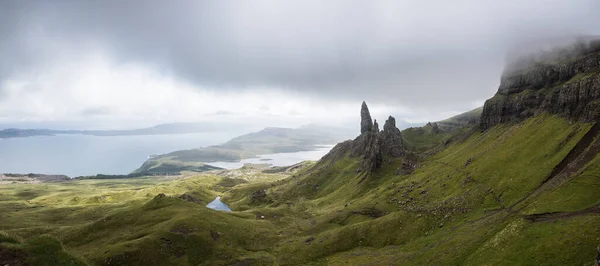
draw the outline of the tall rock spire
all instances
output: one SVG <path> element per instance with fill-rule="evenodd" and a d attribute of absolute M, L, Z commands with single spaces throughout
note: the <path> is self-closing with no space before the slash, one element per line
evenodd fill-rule
<path fill-rule="evenodd" d="M 370 115 L 369 110 L 365 102 L 363 101 L 361 111 L 361 134 L 353 140 L 346 141 L 335 146 L 321 161 L 334 161 L 345 157 L 349 153 L 349 158 L 360 158 L 360 163 L 357 172 L 365 172 L 370 173 L 376 169 L 382 167 L 384 163 L 393 161 L 406 155 L 406 149 L 401 132 L 396 126 L 396 122 L 395 118 L 390 116 L 385 123 L 381 132 L 377 120 L 373 121 Z"/>
<path fill-rule="evenodd" d="M 382 133 L 382 152 L 387 155 L 393 157 L 399 157 L 405 154 L 406 148 L 402 136 L 401 132 L 396 126 L 396 122 L 394 117 L 389 116 L 384 125 L 384 129 Z"/>
<path fill-rule="evenodd" d="M 371 118 L 369 110 L 365 102 L 363 100 L 361 108 L 361 134 L 364 134 L 365 132 L 369 132 L 372 130 L 373 126 L 373 122 Z"/>

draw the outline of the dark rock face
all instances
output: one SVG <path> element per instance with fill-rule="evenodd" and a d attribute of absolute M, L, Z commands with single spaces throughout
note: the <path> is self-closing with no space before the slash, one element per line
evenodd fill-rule
<path fill-rule="evenodd" d="M 403 140 L 401 132 L 396 126 L 395 117 L 389 116 L 384 125 L 384 129 L 381 133 L 381 147 L 383 154 L 393 157 L 399 157 L 405 154 L 406 148 L 405 150 L 405 145 Z"/>
<path fill-rule="evenodd" d="M 441 131 L 439 127 L 438 123 L 433 123 L 432 126 L 432 132 L 435 133 L 440 133 Z"/>
<path fill-rule="evenodd" d="M 361 163 L 359 167 L 358 171 L 367 171 L 369 172 L 377 168 L 381 167 L 382 162 L 383 158 L 381 151 L 380 140 L 379 134 L 375 132 L 368 132 L 361 135 L 355 139 L 353 145 L 350 157 L 362 157 Z"/>
<path fill-rule="evenodd" d="M 521 120 L 543 112 L 547 112 L 585 121 L 590 121 L 600 118 L 600 54 L 600 41 L 594 41 L 585 47 L 570 53 L 571 58 L 562 58 L 557 62 L 548 62 L 538 63 L 532 67 L 516 72 L 505 71 L 504 75 L 501 79 L 501 83 L 497 93 L 494 97 L 486 101 L 480 121 L 480 128 L 484 130 L 501 123 Z"/>
<path fill-rule="evenodd" d="M 396 127 L 394 118 L 390 116 L 387 120 L 384 125 L 383 131 L 379 131 L 379 127 L 376 121 L 371 125 L 371 117 L 366 103 L 363 102 L 361 110 L 361 134 L 353 140 L 349 140 L 338 144 L 326 155 L 321 159 L 323 161 L 340 159 L 348 153 L 350 157 L 357 158 L 361 158 L 361 162 L 359 167 L 358 172 L 364 171 L 368 172 L 381 167 L 382 163 L 388 158 L 395 158 L 403 156 L 406 152 L 406 150 L 400 130 Z"/>
<path fill-rule="evenodd" d="M 407 159 L 404 159 L 401 166 L 396 170 L 396 174 L 399 175 L 408 175 L 414 172 L 414 170 L 416 167 L 415 163 Z"/>
<path fill-rule="evenodd" d="M 256 203 L 261 202 L 268 201 L 267 196 L 266 190 L 262 189 L 264 190 L 258 190 L 252 193 L 250 197 L 250 203 Z"/>
<path fill-rule="evenodd" d="M 201 204 L 203 204 L 203 202 L 202 200 L 198 198 L 193 195 L 186 193 L 183 194 L 178 197 L 178 198 L 186 201 Z"/>
<path fill-rule="evenodd" d="M 373 122 L 371 118 L 369 110 L 365 102 L 363 100 L 361 108 L 361 134 L 372 131 L 373 126 Z"/>

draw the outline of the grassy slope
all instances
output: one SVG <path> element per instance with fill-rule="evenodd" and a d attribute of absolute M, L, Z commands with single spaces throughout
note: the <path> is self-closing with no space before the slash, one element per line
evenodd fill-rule
<path fill-rule="evenodd" d="M 0 220 L 0 227 L 4 234 L 25 243 L 41 234 L 47 234 L 48 238 L 60 241 L 70 255 L 92 264 L 143 265 L 158 263 L 162 265 L 198 264 L 213 265 L 234 261 L 241 257 L 265 259 L 260 251 L 272 244 L 271 225 L 260 222 L 248 214 L 240 213 L 232 215 L 207 209 L 203 206 L 233 185 L 245 183 L 213 175 L 204 175 L 184 179 L 174 180 L 159 178 L 149 178 L 114 180 L 83 180 L 63 183 L 23 184 L 6 185 L 1 188 L 2 199 L 0 206 L 4 214 Z M 184 193 L 190 194 L 203 201 L 203 205 L 175 198 Z M 262 178 L 263 182 L 281 179 L 283 175 L 273 174 Z M 167 197 L 154 197 L 160 193 L 166 193 Z"/>
<path fill-rule="evenodd" d="M 181 180 L 156 182 L 163 179 L 119 180 L 85 180 L 69 183 L 2 186 L 0 192 L 0 207 L 5 215 L 0 219 L 0 230 L 22 242 L 44 233 L 60 241 L 68 254 L 92 264 L 122 263 L 143 264 L 153 262 L 163 264 L 218 265 L 244 261 L 258 265 L 337 264 L 355 264 L 450 265 L 455 264 L 524 265 L 588 264 L 593 260 L 600 235 L 600 214 L 593 213 L 553 220 L 534 222 L 524 219 L 523 214 L 580 211 L 600 204 L 600 157 L 595 158 L 566 182 L 539 196 L 525 201 L 520 209 L 510 208 L 537 187 L 590 128 L 589 124 L 570 123 L 556 116 L 541 115 L 516 125 L 499 125 L 485 132 L 474 132 L 467 139 L 452 142 L 446 149 L 422 161 L 414 174 L 394 175 L 396 168 L 401 165 L 401 159 L 389 161 L 370 177 L 356 171 L 359 162 L 351 157 L 333 162 L 322 161 L 285 179 L 278 174 L 238 182 L 211 175 L 203 175 Z M 219 193 L 235 212 L 231 214 L 217 212 L 173 197 L 153 198 L 159 193 L 175 196 L 191 192 L 206 203 Z M 251 193 L 265 189 L 268 197 L 255 201 L 249 201 Z"/>
<path fill-rule="evenodd" d="M 412 264 L 430 264 L 435 262 L 446 264 L 466 263 L 471 264 L 509 265 L 524 264 L 535 265 L 576 264 L 589 263 L 595 255 L 594 247 L 598 244 L 600 216 L 595 214 L 548 222 L 528 222 L 508 207 L 523 197 L 543 180 L 582 135 L 589 129 L 589 125 L 571 124 L 559 118 L 545 115 L 527 121 L 514 127 L 498 126 L 484 133 L 476 133 L 463 143 L 451 147 L 425 162 L 423 167 L 399 184 L 416 183 L 415 189 L 401 198 L 412 197 L 426 213 L 418 212 L 416 221 L 425 220 L 427 224 L 420 229 L 425 231 L 421 236 L 411 240 L 407 245 L 390 246 L 380 249 L 358 248 L 330 257 L 329 262 L 341 263 L 349 260 L 358 261 L 362 258 L 365 262 L 377 258 L 392 261 L 405 260 Z M 547 206 L 542 212 L 553 212 L 581 210 L 597 204 L 597 189 L 583 188 L 581 181 L 588 186 L 600 186 L 600 180 L 594 172 L 597 168 L 594 160 L 580 176 L 586 179 L 566 183 L 550 194 L 545 194 L 534 201 L 530 206 Z M 405 221 L 403 228 L 417 224 L 412 221 Z M 468 166 L 464 165 L 470 157 L 473 161 Z"/>
<path fill-rule="evenodd" d="M 402 135 L 408 150 L 419 152 L 424 152 L 433 148 L 438 145 L 442 143 L 453 135 L 451 132 L 433 132 L 432 126 L 428 124 L 422 127 L 409 128 L 402 131 Z"/>
<path fill-rule="evenodd" d="M 439 127 L 439 132 L 434 132 L 432 124 L 430 123 L 422 127 L 414 127 L 408 128 L 402 131 L 403 138 L 409 150 L 417 152 L 423 152 L 428 151 L 443 143 L 451 138 L 467 133 L 469 129 L 477 125 L 483 109 L 483 106 L 444 120 L 436 122 Z"/>

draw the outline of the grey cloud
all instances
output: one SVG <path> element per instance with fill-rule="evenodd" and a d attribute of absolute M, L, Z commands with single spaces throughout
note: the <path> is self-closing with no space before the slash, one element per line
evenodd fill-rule
<path fill-rule="evenodd" d="M 465 0 L 459 1 L 278 1 L 267 1 L 3 1 L 0 5 L 1 58 L 7 58 L 0 63 L 0 80 L 43 65 L 65 50 L 86 51 L 88 43 L 96 43 L 111 53 L 117 61 L 153 64 L 176 76 L 209 88 L 233 90 L 255 86 L 276 87 L 324 97 L 353 100 L 367 100 L 374 103 L 397 104 L 412 107 L 450 108 L 486 98 L 495 92 L 503 65 L 506 50 L 531 39 L 582 34 L 599 34 L 600 4 L 597 0 L 555 1 L 543 0 L 521 1 L 514 0 L 498 1 Z"/>
<path fill-rule="evenodd" d="M 108 115 L 112 113 L 111 109 L 108 107 L 90 107 L 92 108 L 88 108 L 84 109 L 81 113 L 84 115 L 89 116 L 97 116 Z"/>
<path fill-rule="evenodd" d="M 236 115 L 237 113 L 225 110 L 219 110 L 214 113 L 210 115 L 219 116 L 225 116 Z"/>

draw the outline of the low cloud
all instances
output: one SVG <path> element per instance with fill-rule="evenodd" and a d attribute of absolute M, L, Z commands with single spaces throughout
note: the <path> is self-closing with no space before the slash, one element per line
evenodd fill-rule
<path fill-rule="evenodd" d="M 344 106 L 356 106 L 363 100 L 392 112 L 400 113 L 408 120 L 432 120 L 472 108 L 474 102 L 481 102 L 496 92 L 507 51 L 533 39 L 566 38 L 582 34 L 600 34 L 600 2 L 593 0 L 474 1 L 336 1 L 176 1 L 10 1 L 0 3 L 0 81 L 0 117 L 7 119 L 82 119 L 87 116 L 111 116 L 115 119 L 178 120 L 219 113 L 280 114 L 303 113 L 298 119 L 313 119 L 317 109 L 334 109 L 335 115 L 345 111 Z M 315 109 L 316 103 L 325 105 Z"/>

